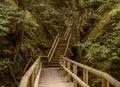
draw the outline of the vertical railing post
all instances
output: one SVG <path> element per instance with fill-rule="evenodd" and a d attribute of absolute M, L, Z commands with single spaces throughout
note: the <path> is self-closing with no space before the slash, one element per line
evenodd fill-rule
<path fill-rule="evenodd" d="M 62 58 L 60 57 L 59 59 L 60 69 L 62 69 L 61 65 L 62 63 Z"/>
<path fill-rule="evenodd" d="M 109 83 L 106 79 L 102 78 L 102 87 L 109 87 Z"/>
<path fill-rule="evenodd" d="M 83 73 L 83 80 L 87 85 L 88 83 L 88 70 L 85 70 L 84 68 Z"/>
<path fill-rule="evenodd" d="M 60 65 L 62 65 L 64 65 L 64 60 L 61 56 L 60 61 Z M 63 70 L 62 66 L 61 67 L 62 73 L 64 76 L 64 68 Z"/>
<path fill-rule="evenodd" d="M 70 62 L 68 60 L 67 65 L 67 67 L 70 71 Z M 68 80 L 70 83 L 71 79 L 70 74 L 68 72 Z"/>
<path fill-rule="evenodd" d="M 35 68 L 34 71 L 34 78 L 36 78 L 39 68 L 39 64 L 37 63 Z"/>
<path fill-rule="evenodd" d="M 66 68 L 66 60 L 63 60 L 63 63 Z M 64 75 L 66 75 L 66 71 L 64 69 Z"/>
<path fill-rule="evenodd" d="M 73 64 L 73 72 L 76 76 L 77 74 L 77 65 L 75 64 Z M 77 81 L 75 80 L 72 82 L 74 83 L 74 87 L 77 87 Z"/>
<path fill-rule="evenodd" d="M 30 87 L 31 84 L 30 81 L 28 81 L 27 86 L 28 87 Z"/>
<path fill-rule="evenodd" d="M 35 76 L 35 72 L 33 70 L 31 77 L 31 86 L 29 87 L 33 87 L 34 86 Z"/>

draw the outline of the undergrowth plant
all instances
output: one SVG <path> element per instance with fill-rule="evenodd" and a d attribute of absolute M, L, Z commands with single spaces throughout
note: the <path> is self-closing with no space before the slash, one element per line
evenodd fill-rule
<path fill-rule="evenodd" d="M 112 33 L 106 33 L 108 34 L 101 36 L 99 39 L 98 37 L 99 41 L 100 42 L 96 41 L 92 42 L 79 43 L 78 46 L 81 46 L 85 51 L 85 56 L 87 59 L 87 60 L 91 59 L 95 57 L 102 58 L 108 58 L 108 60 L 120 60 L 120 44 L 119 46 L 120 42 L 120 31 L 119 30 L 115 30 L 117 31 L 113 31 Z"/>
<path fill-rule="evenodd" d="M 21 9 L 19 8 L 15 5 L 8 5 L 0 4 L 0 29 L 1 33 L 0 31 L 0 36 L 6 36 L 8 33 L 16 31 L 14 30 L 16 29 L 10 26 L 17 26 L 15 25 L 21 21 L 24 21 L 25 24 L 31 27 L 38 27 L 38 25 L 29 13 L 28 11 L 24 12 L 23 10 L 19 10 Z"/>

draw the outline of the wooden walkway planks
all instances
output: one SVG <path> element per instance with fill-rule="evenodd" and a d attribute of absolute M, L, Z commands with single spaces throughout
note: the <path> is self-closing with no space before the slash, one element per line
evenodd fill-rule
<path fill-rule="evenodd" d="M 69 83 L 67 80 L 67 77 L 64 77 L 61 72 L 59 68 L 43 68 L 42 71 L 39 83 L 39 87 L 73 87 L 73 83 Z"/>

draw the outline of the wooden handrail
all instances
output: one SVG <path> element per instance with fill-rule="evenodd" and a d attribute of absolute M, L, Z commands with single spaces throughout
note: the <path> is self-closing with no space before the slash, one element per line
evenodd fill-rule
<path fill-rule="evenodd" d="M 64 37 L 66 37 L 66 35 L 69 30 L 71 26 L 68 26 L 64 34 Z"/>
<path fill-rule="evenodd" d="M 83 69 L 83 79 L 86 84 L 88 84 L 88 72 L 93 73 L 91 74 L 97 75 L 97 76 L 102 78 L 103 79 L 102 82 L 102 87 L 109 87 L 109 83 L 115 87 L 120 87 L 120 82 L 115 79 L 108 74 L 99 70 L 92 68 L 77 62 L 71 60 L 62 56 L 61 55 L 60 61 L 66 61 L 66 64 L 68 62 L 79 67 Z M 61 65 L 64 63 L 60 62 L 60 66 Z M 67 67 L 66 65 L 63 66 Z M 65 70 L 67 71 L 66 68 Z M 70 74 L 69 71 L 68 73 Z M 63 68 L 64 68 L 65 67 L 63 67 Z"/>
<path fill-rule="evenodd" d="M 49 52 L 47 57 L 49 58 L 52 52 L 57 41 L 59 36 L 59 35 L 58 33 L 55 39 Z"/>
<path fill-rule="evenodd" d="M 64 55 L 64 57 L 67 53 L 68 48 L 70 43 L 71 35 L 70 33 L 67 44 Z"/>
<path fill-rule="evenodd" d="M 65 68 L 63 69 L 67 71 L 67 73 L 69 73 L 78 83 L 78 84 L 82 86 L 83 87 L 89 87 L 89 85 L 88 85 L 80 79 L 78 78 L 80 77 L 78 77 L 74 74 L 62 64 L 59 64 L 63 67 L 61 68 Z"/>
<path fill-rule="evenodd" d="M 39 79 L 41 74 L 42 66 L 42 61 L 40 64 L 40 68 L 38 72 L 38 75 L 37 75 L 35 80 L 34 87 L 38 87 L 39 85 Z"/>
<path fill-rule="evenodd" d="M 20 83 L 19 87 L 38 87 L 39 78 L 40 76 L 42 65 L 41 57 L 40 56 L 28 70 L 22 78 Z"/>
<path fill-rule="evenodd" d="M 68 27 L 68 30 L 64 38 L 66 41 L 69 35 L 70 35 L 71 27 L 71 25 L 69 29 Z"/>
<path fill-rule="evenodd" d="M 55 43 L 51 54 L 49 58 L 48 62 L 50 62 L 52 58 L 56 48 L 60 39 L 59 37 L 56 41 L 56 43 Z"/>

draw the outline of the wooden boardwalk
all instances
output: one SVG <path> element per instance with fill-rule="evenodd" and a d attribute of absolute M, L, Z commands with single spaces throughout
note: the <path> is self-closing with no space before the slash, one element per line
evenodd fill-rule
<path fill-rule="evenodd" d="M 62 74 L 62 73 L 59 68 L 43 68 L 42 71 L 40 78 L 39 85 L 39 87 L 73 87 L 73 83 L 67 81 L 67 77 L 64 77 Z"/>
<path fill-rule="evenodd" d="M 70 49 L 72 41 L 71 38 L 72 33 L 70 32 L 72 28 L 70 26 L 66 31 L 64 35 L 64 36 L 57 35 L 49 52 L 47 56 L 39 56 L 38 58 L 28 70 L 22 78 L 20 83 L 19 87 L 79 87 L 77 86 L 84 87 L 92 87 L 89 84 L 89 74 L 91 73 L 96 76 L 101 78 L 101 87 L 110 87 L 110 84 L 115 87 L 120 87 L 120 82 L 118 81 L 108 74 L 99 70 L 95 69 L 77 62 L 69 59 L 66 55 L 70 53 L 70 50 L 67 49 Z M 83 73 L 81 78 L 79 78 L 78 73 L 78 68 L 82 69 Z M 59 69 L 61 66 L 62 70 L 62 71 Z M 61 73 L 64 72 L 64 75 Z"/>

